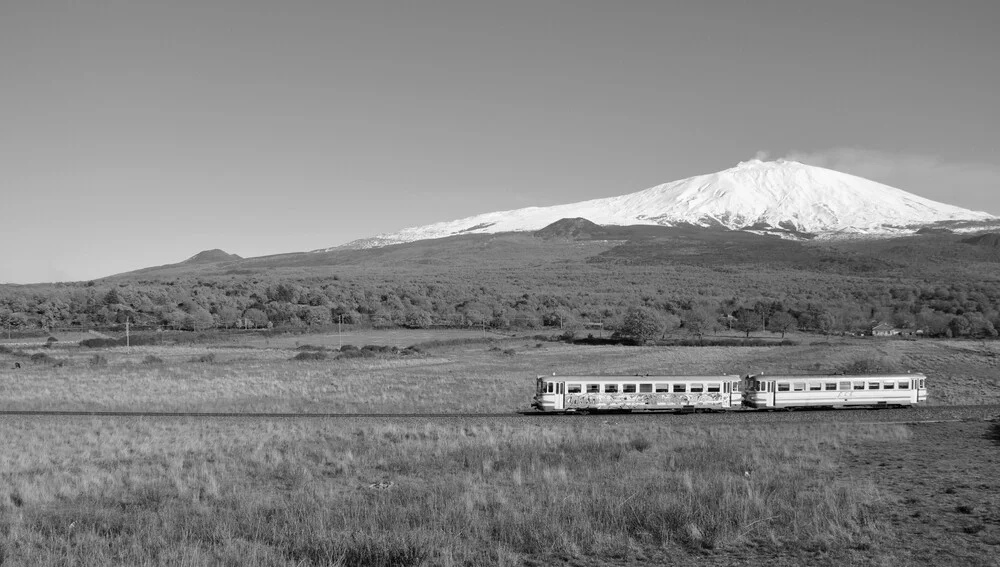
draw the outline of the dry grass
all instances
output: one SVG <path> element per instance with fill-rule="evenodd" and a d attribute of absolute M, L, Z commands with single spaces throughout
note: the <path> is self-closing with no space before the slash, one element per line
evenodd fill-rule
<path fill-rule="evenodd" d="M 671 427 L 669 422 L 539 421 L 535 423 L 401 420 L 386 425 L 337 420 L 65 419 L 0 417 L 0 563 L 19 565 L 515 565 L 527 561 L 631 561 L 715 557 L 745 549 L 845 559 L 877 549 L 885 535 L 885 500 L 870 477 L 851 478 L 840 457 L 861 444 L 908 443 L 909 430 L 903 427 L 807 426 L 789 428 Z M 89 350 L 64 346 L 0 355 L 2 409 L 367 412 L 495 412 L 527 408 L 537 373 L 665 374 L 831 371 L 857 360 L 875 360 L 927 373 L 935 402 L 997 402 L 996 361 L 997 345 L 962 341 L 818 341 L 791 347 L 584 347 L 520 338 L 494 343 L 437 345 L 418 357 L 293 362 L 294 348 L 220 345 Z M 62 362 L 12 368 L 12 363 L 42 351 Z M 299 344 L 319 344 L 300 335 Z"/>
<path fill-rule="evenodd" d="M 227 346 L 136 347 L 92 350 L 73 347 L 26 350 L 19 356 L 0 354 L 0 409 L 315 412 L 488 412 L 527 409 L 536 374 L 610 373 L 727 374 L 836 371 L 858 360 L 872 360 L 900 369 L 927 373 L 932 403 L 997 403 L 1000 399 L 1000 381 L 997 377 L 1000 343 L 963 341 L 882 341 L 843 339 L 780 347 L 669 347 L 575 346 L 520 337 L 497 342 L 433 347 L 422 355 L 396 358 L 307 361 L 293 361 L 297 350 Z M 31 364 L 26 356 L 44 352 L 60 363 Z M 300 344 L 317 344 L 308 337 L 299 337 Z M 12 369 L 14 360 L 23 360 L 20 370 Z"/>
<path fill-rule="evenodd" d="M 841 476 L 836 459 L 843 447 L 860 443 L 905 442 L 910 433 L 904 427 L 798 427 L 783 430 L 654 426 L 642 428 L 594 421 L 538 424 L 407 422 L 365 426 L 341 421 L 36 419 L 0 420 L 6 450 L 0 463 L 0 554 L 12 564 L 53 565 L 419 565 L 518 565 L 527 557 L 633 559 L 668 553 L 694 555 L 745 546 L 828 552 L 842 547 L 867 547 L 884 527 L 876 519 L 883 503 L 872 481 Z"/>

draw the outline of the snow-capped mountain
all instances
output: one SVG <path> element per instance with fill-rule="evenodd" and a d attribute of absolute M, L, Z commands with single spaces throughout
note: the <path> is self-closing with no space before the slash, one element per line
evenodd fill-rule
<path fill-rule="evenodd" d="M 584 218 L 601 225 L 674 225 L 719 226 L 734 230 L 791 234 L 806 233 L 821 237 L 870 236 L 893 236 L 912 233 L 924 226 L 957 221 L 1000 222 L 999 217 L 922 198 L 893 187 L 855 176 L 787 160 L 769 161 L 751 160 L 726 170 L 663 184 L 631 194 L 548 207 L 534 207 L 482 214 L 467 218 L 405 229 L 351 242 L 339 248 L 369 248 L 463 234 L 538 230 L 563 218 Z"/>

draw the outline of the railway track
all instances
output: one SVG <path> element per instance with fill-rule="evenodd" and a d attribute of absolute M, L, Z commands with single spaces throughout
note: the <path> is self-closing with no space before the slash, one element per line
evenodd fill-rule
<path fill-rule="evenodd" d="M 827 423 L 849 422 L 856 423 L 922 423 L 989 420 L 1000 419 L 1000 405 L 944 406 L 928 406 L 894 409 L 856 409 L 784 411 L 740 410 L 712 413 L 681 413 L 659 412 L 637 413 L 592 413 L 588 415 L 552 414 L 532 411 L 480 413 L 463 412 L 451 413 L 299 413 L 277 412 L 192 412 L 56 410 L 0 410 L 0 417 L 61 417 L 164 418 L 235 419 L 320 419 L 393 421 L 398 420 L 443 420 L 460 419 L 483 420 L 530 420 L 540 422 L 555 420 L 601 420 L 619 423 L 625 422 L 648 423 L 653 420 L 681 425 L 700 424 Z"/>

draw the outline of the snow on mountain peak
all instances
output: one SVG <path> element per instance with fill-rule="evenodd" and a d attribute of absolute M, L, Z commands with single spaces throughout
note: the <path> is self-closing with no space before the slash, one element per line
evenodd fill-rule
<path fill-rule="evenodd" d="M 462 234 L 538 230 L 561 219 L 580 217 L 601 225 L 633 225 L 637 224 L 719 226 L 734 230 L 744 230 L 810 233 L 822 237 L 853 235 L 888 236 L 912 233 L 921 226 L 948 221 L 999 221 L 994 216 L 926 199 L 889 186 L 856 176 L 788 160 L 766 161 L 752 159 L 725 170 L 663 184 L 630 194 L 548 207 L 535 207 L 482 214 L 463 219 L 410 228 L 348 243 L 343 247 L 366 248 Z"/>

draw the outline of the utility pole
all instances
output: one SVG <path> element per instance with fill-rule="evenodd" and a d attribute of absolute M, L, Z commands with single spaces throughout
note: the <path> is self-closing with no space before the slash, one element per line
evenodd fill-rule
<path fill-rule="evenodd" d="M 126 344 L 128 350 L 130 347 L 130 320 L 127 316 L 126 321 Z"/>
<path fill-rule="evenodd" d="M 341 314 L 339 315 L 338 324 L 338 333 L 339 347 L 341 350 L 343 345 L 342 340 L 342 329 L 343 315 Z"/>

